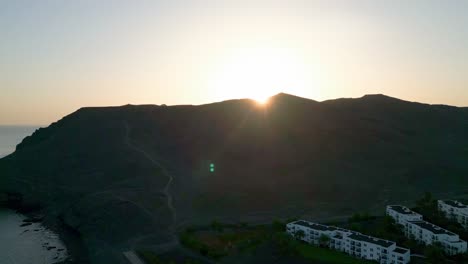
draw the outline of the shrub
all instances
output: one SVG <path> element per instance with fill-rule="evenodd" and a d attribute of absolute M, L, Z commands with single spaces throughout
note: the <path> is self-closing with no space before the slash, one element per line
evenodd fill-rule
<path fill-rule="evenodd" d="M 286 224 L 280 221 L 281 220 L 273 220 L 272 225 L 272 229 L 277 232 L 284 232 L 286 229 Z"/>
<path fill-rule="evenodd" d="M 215 220 L 213 220 L 211 224 L 211 227 L 214 231 L 223 232 L 224 229 L 222 224 L 219 222 Z"/>

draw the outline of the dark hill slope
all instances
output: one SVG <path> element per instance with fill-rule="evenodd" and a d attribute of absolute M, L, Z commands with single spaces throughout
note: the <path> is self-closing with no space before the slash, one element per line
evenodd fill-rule
<path fill-rule="evenodd" d="M 148 247 L 172 241 L 174 230 L 186 223 L 226 218 L 234 221 L 247 218 L 268 219 L 275 214 L 284 215 L 301 213 L 313 216 L 346 214 L 353 210 L 366 210 L 382 206 L 387 203 L 413 199 L 425 191 L 440 193 L 462 193 L 468 189 L 468 109 L 412 103 L 380 95 L 372 95 L 357 99 L 340 99 L 321 103 L 280 93 L 264 108 L 249 100 L 235 100 L 199 106 L 130 106 L 99 108 L 83 108 L 47 128 L 39 130 L 19 144 L 15 153 L 0 160 L 0 191 L 22 194 L 25 204 L 40 204 L 49 217 L 62 219 L 81 233 L 95 263 L 120 263 L 122 251 L 134 248 Z M 209 163 L 215 164 L 215 173 L 209 172 Z"/>

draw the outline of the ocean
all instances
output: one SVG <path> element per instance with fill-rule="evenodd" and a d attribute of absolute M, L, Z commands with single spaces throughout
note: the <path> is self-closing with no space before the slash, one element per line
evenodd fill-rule
<path fill-rule="evenodd" d="M 35 130 L 39 128 L 38 126 L 0 126 L 0 158 L 10 154 L 14 152 L 17 144 L 21 142 L 23 138 L 32 134 Z"/>
<path fill-rule="evenodd" d="M 67 250 L 57 234 L 45 228 L 39 223 L 34 223 L 30 225 L 26 225 L 23 221 L 26 217 L 15 212 L 4 208 L 0 208 L 0 264 L 47 264 L 56 263 L 65 260 L 68 255 Z M 17 144 L 21 142 L 23 138 L 32 134 L 39 126 L 0 126 L 0 158 L 1 158 L 14 152 Z"/>
<path fill-rule="evenodd" d="M 45 228 L 39 223 L 33 223 L 29 225 L 25 225 L 23 221 L 26 217 L 9 210 L 0 208 L 0 263 L 5 264 L 48 264 L 57 263 L 65 260 L 68 256 L 67 250 L 57 234 Z"/>

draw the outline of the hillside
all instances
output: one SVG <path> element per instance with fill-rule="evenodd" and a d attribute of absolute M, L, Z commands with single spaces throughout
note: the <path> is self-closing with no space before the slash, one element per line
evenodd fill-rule
<path fill-rule="evenodd" d="M 174 232 L 190 223 L 210 222 L 214 219 L 267 221 L 277 216 L 300 215 L 315 218 L 345 215 L 357 210 L 373 210 L 387 203 L 413 200 L 426 190 L 441 195 L 465 194 L 468 189 L 468 109 L 408 102 L 382 95 L 370 95 L 357 99 L 342 99 L 319 102 L 279 93 L 264 108 L 249 100 L 234 100 L 198 106 L 160 106 L 152 105 L 92 108 L 83 108 L 44 129 L 40 129 L 17 146 L 16 152 L 0 160 L 0 192 L 21 195 L 24 205 L 39 205 L 48 217 L 62 220 L 81 234 L 93 263 L 123 263 L 122 252 L 130 249 L 174 244 Z M 210 163 L 214 165 L 215 171 L 210 173 Z"/>

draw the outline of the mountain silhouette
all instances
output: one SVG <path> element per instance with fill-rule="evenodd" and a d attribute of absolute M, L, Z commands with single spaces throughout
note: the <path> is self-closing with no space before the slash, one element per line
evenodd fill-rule
<path fill-rule="evenodd" d="M 448 106 L 409 102 L 383 95 L 369 95 L 356 99 L 341 99 L 319 102 L 286 94 L 277 94 L 264 107 L 248 99 L 232 100 L 204 105 L 159 106 L 153 105 L 82 108 L 46 128 L 40 129 L 20 143 L 14 153 L 0 160 L 0 192 L 21 197 L 23 206 L 36 206 L 51 219 L 58 219 L 80 233 L 88 250 L 92 263 L 123 263 L 121 251 L 174 243 L 174 234 L 186 225 L 210 222 L 214 219 L 230 221 L 269 221 L 276 217 L 305 216 L 314 219 L 350 214 L 361 210 L 375 210 L 388 203 L 412 201 L 424 191 L 432 191 L 435 195 L 448 196 L 466 192 L 468 168 L 468 109 Z"/>

